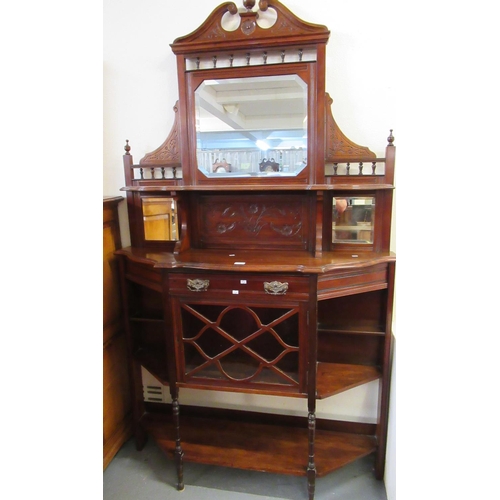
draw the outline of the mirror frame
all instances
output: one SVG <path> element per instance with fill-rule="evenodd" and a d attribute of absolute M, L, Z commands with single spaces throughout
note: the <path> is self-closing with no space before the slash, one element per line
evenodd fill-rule
<path fill-rule="evenodd" d="M 314 78 L 316 62 L 312 62 L 290 63 L 283 67 L 270 68 L 263 66 L 257 66 L 238 68 L 237 77 L 241 78 L 262 76 L 295 75 L 300 77 L 307 85 L 307 141 L 308 161 L 306 167 L 296 175 L 284 178 L 279 176 L 269 176 L 246 178 L 238 178 L 235 183 L 243 183 L 290 182 L 303 184 L 308 182 L 311 168 L 308 151 L 312 151 L 314 140 L 312 136 L 311 125 L 316 120 L 317 108 L 315 104 L 315 93 L 308 91 Z M 195 92 L 205 80 L 235 78 L 234 69 L 224 69 L 215 70 L 199 70 L 195 72 L 190 72 L 187 76 L 188 90 L 187 106 L 188 122 L 188 135 L 190 141 L 188 165 L 193 165 L 192 174 L 196 184 L 232 183 L 231 178 L 227 177 L 218 178 L 205 176 L 203 172 L 198 169 L 197 158 L 197 141 Z"/>

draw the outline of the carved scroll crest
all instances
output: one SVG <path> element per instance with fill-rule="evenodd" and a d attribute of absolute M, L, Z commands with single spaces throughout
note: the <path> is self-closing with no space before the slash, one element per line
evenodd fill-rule
<path fill-rule="evenodd" d="M 145 155 L 140 161 L 140 165 L 162 165 L 179 166 L 181 165 L 180 154 L 180 138 L 179 127 L 178 100 L 173 108 L 175 113 L 173 126 L 167 138 L 161 146 L 155 150 Z"/>
<path fill-rule="evenodd" d="M 177 38 L 171 46 L 173 51 L 177 54 L 196 51 L 205 52 L 213 51 L 219 42 L 230 42 L 233 48 L 248 48 L 248 41 L 252 38 L 252 43 L 257 39 L 272 39 L 279 38 L 283 45 L 287 45 L 286 37 L 293 37 L 305 35 L 312 38 L 308 41 L 314 43 L 315 39 L 327 41 L 330 32 L 325 26 L 308 23 L 297 17 L 277 0 L 259 0 L 258 9 L 254 9 L 256 0 L 243 0 L 244 7 L 239 9 L 234 2 L 225 2 L 215 9 L 198 29 L 186 36 Z M 277 17 L 276 22 L 271 26 L 259 26 L 259 14 L 263 15 L 268 9 L 275 10 Z M 237 15 L 240 18 L 238 28 L 226 32 L 222 18 L 228 13 L 233 16 Z M 207 41 L 215 42 L 216 46 L 206 46 Z M 229 46 L 225 45 L 224 49 L 229 50 Z"/>
<path fill-rule="evenodd" d="M 325 111 L 326 123 L 326 128 L 325 132 L 326 136 L 326 146 L 325 157 L 326 161 L 334 161 L 337 159 L 345 159 L 376 158 L 376 155 L 369 148 L 358 145 L 346 137 L 337 125 L 333 117 L 331 107 L 333 100 L 327 92 L 326 95 L 326 107 Z"/>

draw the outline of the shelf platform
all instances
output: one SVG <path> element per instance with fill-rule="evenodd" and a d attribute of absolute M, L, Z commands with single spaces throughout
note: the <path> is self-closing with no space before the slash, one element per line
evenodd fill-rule
<path fill-rule="evenodd" d="M 317 399 L 324 399 L 380 378 L 381 373 L 378 367 L 365 365 L 320 362 L 317 366 Z M 208 385 L 194 382 L 179 385 L 185 387 L 215 390 L 230 391 L 276 395 L 306 398 L 307 394 L 297 393 L 293 387 L 284 387 L 272 390 L 269 386 L 267 389 L 257 388 L 255 383 L 237 388 L 233 385 L 229 388 L 217 380 Z M 168 385 L 168 376 L 166 364 L 158 362 L 155 358 L 145 351 L 140 351 L 135 357 L 142 365 L 147 370 L 160 382 L 164 385 Z"/>
<path fill-rule="evenodd" d="M 380 378 L 381 376 L 380 370 L 374 366 L 334 363 L 327 363 L 319 362 L 317 369 L 317 399 L 323 399 L 353 388 Z"/>
<path fill-rule="evenodd" d="M 270 423 L 268 416 L 253 413 L 254 421 L 248 421 L 230 417 L 239 412 L 228 411 L 225 419 L 208 417 L 200 410 L 202 417 L 184 413 L 181 404 L 181 440 L 185 461 L 272 473 L 305 476 L 308 462 L 308 436 L 307 419 L 294 417 L 289 420 L 280 416 L 281 425 Z M 376 450 L 376 438 L 372 435 L 333 431 L 318 424 L 315 443 L 315 457 L 318 477 L 323 476 Z M 175 431 L 170 415 L 155 413 L 146 413 L 141 420 L 143 427 L 165 453 L 172 458 L 175 445 Z M 368 430 L 370 424 L 364 424 Z"/>

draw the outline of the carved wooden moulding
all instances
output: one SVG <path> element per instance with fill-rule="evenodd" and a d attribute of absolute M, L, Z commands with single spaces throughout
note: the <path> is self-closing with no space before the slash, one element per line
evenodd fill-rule
<path fill-rule="evenodd" d="M 326 144 L 325 159 L 332 162 L 353 159 L 362 159 L 367 160 L 376 158 L 376 155 L 369 148 L 358 145 L 345 136 L 336 123 L 332 114 L 331 107 L 333 100 L 327 92 L 326 94 L 326 129 L 325 133 L 326 137 Z"/>
<path fill-rule="evenodd" d="M 179 54 L 214 52 L 221 46 L 224 51 L 241 49 L 246 50 L 256 47 L 261 46 L 264 40 L 267 47 L 275 46 L 280 47 L 303 44 L 326 43 L 330 33 L 325 26 L 308 23 L 298 18 L 289 10 L 277 0 L 259 1 L 257 10 L 255 1 L 243 1 L 243 8 L 238 9 L 234 2 L 223 3 L 212 12 L 201 26 L 191 34 L 176 39 L 171 46 L 174 53 Z"/>
<path fill-rule="evenodd" d="M 235 195 L 206 195 L 199 198 L 197 213 L 197 220 L 199 231 L 199 245 L 203 248 L 216 248 L 233 247 L 237 240 L 239 248 L 283 248 L 299 250 L 307 249 L 308 231 L 309 204 L 303 197 L 286 195 L 253 195 L 248 197 Z"/>
<path fill-rule="evenodd" d="M 145 155 L 140 161 L 141 166 L 160 166 L 181 167 L 180 150 L 180 136 L 179 125 L 178 100 L 174 105 L 173 109 L 175 113 L 174 118 L 174 123 L 170 132 L 170 133 L 162 145 L 155 150 Z"/>

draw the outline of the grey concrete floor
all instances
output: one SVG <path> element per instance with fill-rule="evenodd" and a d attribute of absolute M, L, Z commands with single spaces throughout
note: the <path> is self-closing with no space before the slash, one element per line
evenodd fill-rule
<path fill-rule="evenodd" d="M 306 477 L 287 476 L 188 463 L 184 464 L 184 475 L 185 489 L 182 493 L 176 490 L 176 475 L 174 463 L 150 439 L 142 451 L 137 451 L 133 440 L 127 441 L 104 472 L 103 481 L 103 500 L 265 500 L 308 500 Z M 372 471 L 373 457 L 366 457 L 344 467 L 316 481 L 316 489 L 315 500 L 387 500 L 384 483 L 375 479 Z"/>

